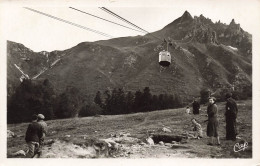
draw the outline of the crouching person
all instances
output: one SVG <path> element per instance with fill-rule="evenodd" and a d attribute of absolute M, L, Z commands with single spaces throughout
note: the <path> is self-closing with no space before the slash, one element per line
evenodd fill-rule
<path fill-rule="evenodd" d="M 192 129 L 193 131 L 191 132 L 187 132 L 186 130 L 186 132 L 182 134 L 185 138 L 192 139 L 199 139 L 203 138 L 203 133 L 201 125 L 199 124 L 195 118 L 191 119 L 191 121 L 193 126 L 191 127 L 193 127 Z"/>
<path fill-rule="evenodd" d="M 26 133 L 25 140 L 28 146 L 28 151 L 26 155 L 27 158 L 32 158 L 36 157 L 36 156 L 39 152 L 40 139 L 42 138 L 43 134 L 43 128 L 38 122 L 37 124 L 37 119 L 38 119 L 37 115 L 33 115 L 31 124 L 29 124 Z"/>
<path fill-rule="evenodd" d="M 198 139 L 203 138 L 203 133 L 201 125 L 199 124 L 195 118 L 194 118 L 191 120 L 193 125 L 194 125 L 193 131 L 195 131 L 194 138 Z"/>
<path fill-rule="evenodd" d="M 189 114 L 191 113 L 191 111 L 188 105 L 186 108 L 186 113 Z"/>

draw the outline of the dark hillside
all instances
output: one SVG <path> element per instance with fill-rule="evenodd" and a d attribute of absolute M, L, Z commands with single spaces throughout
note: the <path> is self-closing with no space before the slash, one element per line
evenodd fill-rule
<path fill-rule="evenodd" d="M 186 11 L 183 15 L 166 26 L 161 30 L 142 36 L 124 37 L 94 42 L 84 42 L 64 51 L 42 52 L 36 53 L 22 45 L 14 42 L 8 41 L 7 47 L 8 53 L 7 59 L 8 65 L 8 94 L 12 93 L 13 89 L 18 85 L 21 77 L 28 77 L 34 80 L 45 79 L 49 79 L 54 86 L 57 92 L 62 92 L 68 86 L 72 85 L 79 89 L 92 100 L 97 91 L 111 90 L 114 88 L 122 88 L 126 91 L 134 91 L 149 86 L 152 94 L 159 94 L 166 93 L 173 94 L 177 94 L 185 98 L 191 98 L 198 95 L 202 88 L 208 88 L 214 90 L 234 87 L 238 90 L 246 86 L 251 86 L 252 82 L 252 36 L 241 28 L 233 19 L 229 26 L 220 22 L 213 23 L 210 19 L 203 16 L 193 17 Z M 166 49 L 166 44 L 151 35 L 165 39 L 173 44 L 168 47 L 172 57 L 171 64 L 168 68 L 160 67 L 158 63 L 158 55 L 160 51 Z"/>

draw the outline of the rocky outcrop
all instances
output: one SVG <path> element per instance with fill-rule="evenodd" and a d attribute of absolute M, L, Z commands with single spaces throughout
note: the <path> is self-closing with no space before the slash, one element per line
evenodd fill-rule
<path fill-rule="evenodd" d="M 197 24 L 203 24 L 204 25 L 213 24 L 212 20 L 208 18 L 205 17 L 201 14 L 199 17 L 197 16 L 194 17 L 194 22 Z"/>
<path fill-rule="evenodd" d="M 200 17 L 195 17 L 194 20 L 194 31 L 193 29 L 194 36 L 194 40 L 199 42 L 202 43 L 211 43 L 218 44 L 217 38 L 217 34 L 209 25 L 209 24 L 213 24 L 211 20 L 211 19 L 206 18 L 202 15 L 198 16 Z"/>
<path fill-rule="evenodd" d="M 233 18 L 229 25 L 226 31 L 226 33 L 229 33 L 231 35 L 236 35 L 240 33 L 243 33 L 243 31 L 241 27 L 240 28 L 240 24 L 236 24 L 234 19 Z"/>
<path fill-rule="evenodd" d="M 194 38 L 195 40 L 201 43 L 209 43 L 218 44 L 217 37 L 217 36 L 216 32 L 209 27 L 207 27 L 203 25 L 199 26 L 201 27 L 195 29 L 194 32 L 194 36 L 195 34 Z"/>

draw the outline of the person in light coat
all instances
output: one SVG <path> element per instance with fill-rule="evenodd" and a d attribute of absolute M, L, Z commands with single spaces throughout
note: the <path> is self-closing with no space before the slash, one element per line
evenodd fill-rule
<path fill-rule="evenodd" d="M 207 108 L 208 119 L 207 130 L 207 136 L 210 137 L 210 141 L 209 141 L 208 145 L 213 146 L 214 142 L 214 137 L 217 141 L 217 145 L 220 145 L 220 143 L 218 131 L 219 122 L 218 119 L 218 108 L 216 104 L 215 105 L 216 99 L 215 97 L 210 97 L 209 100 L 209 104 Z"/>

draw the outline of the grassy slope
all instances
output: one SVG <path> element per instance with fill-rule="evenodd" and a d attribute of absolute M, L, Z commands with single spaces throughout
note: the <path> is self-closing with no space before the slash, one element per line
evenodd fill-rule
<path fill-rule="evenodd" d="M 186 131 L 191 131 L 191 125 L 190 121 L 193 115 L 187 115 L 184 108 L 175 109 L 125 115 L 106 116 L 96 117 L 91 117 L 57 120 L 47 121 L 49 128 L 49 133 L 47 139 L 64 139 L 65 135 L 70 135 L 74 140 L 78 140 L 82 139 L 83 135 L 90 137 L 103 138 L 109 138 L 111 133 L 112 134 L 123 132 L 129 132 L 131 136 L 139 139 L 144 138 L 147 132 L 152 130 L 159 131 L 164 125 L 170 128 L 174 134 L 179 135 Z M 242 101 L 238 102 L 239 113 L 238 118 L 238 124 L 239 136 L 249 143 L 249 148 L 243 151 L 237 153 L 233 152 L 233 147 L 235 143 L 240 141 L 239 140 L 235 142 L 225 140 L 224 104 L 225 103 L 218 103 L 219 113 L 219 119 L 220 123 L 219 132 L 222 144 L 221 147 L 211 147 L 207 145 L 207 139 L 206 137 L 200 140 L 193 140 L 189 139 L 186 145 L 190 148 L 184 149 L 173 149 L 169 147 L 160 145 L 141 147 L 141 150 L 136 151 L 127 157 L 134 158 L 175 157 L 198 157 L 209 158 L 213 157 L 222 158 L 232 158 L 237 157 L 248 158 L 252 157 L 252 100 L 247 101 Z M 20 137 L 8 138 L 7 144 L 8 154 L 15 152 L 26 147 L 24 139 L 24 135 L 28 124 L 23 122 L 22 124 L 12 125 L 8 125 L 8 129 L 12 131 Z M 201 115 L 194 116 L 202 125 L 205 135 L 206 129 L 206 125 L 203 121 L 207 119 L 205 115 L 206 106 L 203 105 Z"/>

